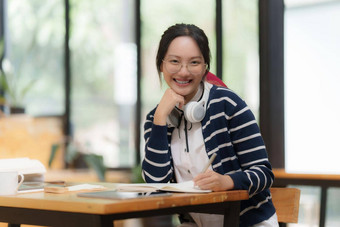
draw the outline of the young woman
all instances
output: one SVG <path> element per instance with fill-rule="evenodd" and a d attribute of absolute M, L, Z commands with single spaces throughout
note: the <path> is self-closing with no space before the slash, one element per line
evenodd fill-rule
<path fill-rule="evenodd" d="M 272 203 L 269 189 L 273 182 L 274 177 L 268 159 L 265 146 L 257 124 L 251 111 L 244 101 L 232 91 L 224 87 L 220 87 L 207 83 L 205 79 L 210 67 L 210 52 L 208 40 L 204 32 L 194 25 L 182 24 L 176 24 L 165 31 L 160 41 L 156 61 L 159 77 L 163 76 L 169 87 L 165 92 L 158 106 L 148 114 L 144 128 L 145 146 L 145 156 L 142 164 L 144 181 L 151 183 L 162 182 L 181 182 L 193 180 L 195 184 L 202 189 L 210 189 L 214 191 L 219 191 L 237 189 L 246 189 L 249 193 L 249 200 L 242 201 L 240 215 L 240 226 L 278 226 L 276 213 Z M 217 215 L 190 213 L 192 217 L 198 226 L 223 226 L 223 215 Z M 207 172 L 200 173 L 213 154 L 217 155 Z"/>

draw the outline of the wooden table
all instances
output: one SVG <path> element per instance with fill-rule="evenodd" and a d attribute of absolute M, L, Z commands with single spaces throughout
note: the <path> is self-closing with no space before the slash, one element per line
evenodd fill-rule
<path fill-rule="evenodd" d="M 61 194 L 55 194 L 40 192 L 19 194 L 14 196 L 0 196 L 0 222 L 12 223 L 8 226 L 19 226 L 22 224 L 71 227 L 76 226 L 108 226 L 112 227 L 115 220 L 172 214 L 190 212 L 194 212 L 224 214 L 224 226 L 238 226 L 239 221 L 240 201 L 248 198 L 248 193 L 242 190 L 240 191 L 235 191 L 215 192 L 203 194 L 175 193 L 171 196 L 146 198 L 123 200 L 116 200 L 98 199 L 78 197 L 76 192 L 72 192 Z M 104 183 L 108 188 L 114 188 L 116 184 Z"/>

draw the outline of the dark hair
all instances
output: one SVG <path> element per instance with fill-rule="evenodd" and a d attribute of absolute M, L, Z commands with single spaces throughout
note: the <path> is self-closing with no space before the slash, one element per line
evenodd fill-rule
<path fill-rule="evenodd" d="M 211 56 L 210 51 L 208 39 L 206 35 L 203 30 L 196 26 L 191 24 L 186 24 L 180 23 L 182 24 L 176 24 L 168 28 L 163 34 L 160 41 L 156 59 L 156 64 L 159 75 L 160 75 L 161 71 L 161 65 L 170 44 L 175 38 L 182 36 L 188 36 L 194 39 L 199 47 L 200 50 L 203 56 L 204 60 L 207 65 L 207 72 L 209 71 L 210 67 L 210 60 Z"/>

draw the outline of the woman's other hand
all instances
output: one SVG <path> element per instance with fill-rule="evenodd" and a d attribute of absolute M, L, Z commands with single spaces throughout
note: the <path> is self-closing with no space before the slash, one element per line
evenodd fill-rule
<path fill-rule="evenodd" d="M 166 125 L 166 121 L 168 116 L 178 103 L 178 108 L 182 108 L 184 104 L 184 97 L 176 93 L 170 88 L 168 88 L 163 95 L 163 96 L 156 110 L 154 118 L 154 124 L 159 125 Z"/>
<path fill-rule="evenodd" d="M 232 179 L 229 175 L 222 175 L 218 173 L 211 170 L 209 170 L 204 173 L 202 173 L 196 176 L 193 180 L 195 184 L 195 185 L 204 190 L 221 191 L 230 190 L 234 188 L 234 183 Z"/>

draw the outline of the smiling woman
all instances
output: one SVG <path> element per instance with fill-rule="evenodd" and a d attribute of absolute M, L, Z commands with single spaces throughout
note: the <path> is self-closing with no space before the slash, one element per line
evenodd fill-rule
<path fill-rule="evenodd" d="M 262 226 L 269 223 L 273 226 L 278 226 L 277 217 L 272 203 L 269 189 L 273 182 L 273 176 L 263 140 L 253 115 L 246 103 L 234 92 L 224 87 L 220 87 L 210 84 L 205 80 L 210 64 L 210 52 L 208 39 L 203 30 L 192 24 L 179 23 L 169 27 L 163 34 L 160 41 L 156 59 L 156 65 L 159 72 L 159 76 L 163 76 L 169 88 L 164 92 L 158 105 L 147 114 L 144 126 L 145 151 L 142 166 L 142 176 L 147 183 L 160 183 L 193 181 L 196 186 L 203 190 L 222 191 L 236 189 L 248 190 L 250 199 L 241 202 L 240 226 Z M 221 226 L 223 222 L 223 215 L 211 215 L 195 213 L 190 214 L 198 226 Z M 190 63 L 199 69 L 193 73 L 189 68 Z M 174 64 L 170 71 L 164 64 Z M 202 166 L 206 166 L 208 162 L 207 170 L 202 171 Z M 173 124 L 175 118 L 178 124 Z"/>

